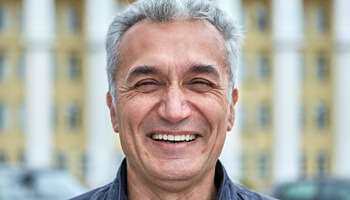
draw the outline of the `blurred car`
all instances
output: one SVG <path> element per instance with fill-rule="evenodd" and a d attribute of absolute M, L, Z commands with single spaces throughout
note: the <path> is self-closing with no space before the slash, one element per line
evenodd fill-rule
<path fill-rule="evenodd" d="M 284 200 L 350 200 L 350 180 L 337 179 L 327 178 L 319 178 L 317 179 L 312 179 L 304 180 L 288 183 L 277 185 L 273 190 L 272 196 L 279 199 Z"/>
<path fill-rule="evenodd" d="M 74 177 L 66 171 L 62 170 L 57 170 L 53 169 L 47 170 L 31 170 L 22 168 L 18 168 L 0 167 L 0 200 L 58 200 L 67 199 L 87 191 L 87 189 Z"/>

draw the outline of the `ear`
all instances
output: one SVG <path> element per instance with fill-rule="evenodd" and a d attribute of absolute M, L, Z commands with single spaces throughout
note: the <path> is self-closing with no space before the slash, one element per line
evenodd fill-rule
<path fill-rule="evenodd" d="M 238 99 L 238 90 L 235 88 L 234 88 L 231 95 L 232 95 L 232 97 L 229 109 L 230 109 L 229 112 L 230 112 L 229 115 L 228 123 L 227 127 L 227 131 L 231 131 L 234 124 L 235 118 L 235 109 L 234 107 Z"/>
<path fill-rule="evenodd" d="M 106 99 L 107 105 L 110 111 L 111 120 L 114 131 L 117 133 L 119 132 L 118 125 L 117 117 L 116 113 L 116 109 L 114 105 L 113 104 L 112 98 L 109 92 L 107 92 Z"/>

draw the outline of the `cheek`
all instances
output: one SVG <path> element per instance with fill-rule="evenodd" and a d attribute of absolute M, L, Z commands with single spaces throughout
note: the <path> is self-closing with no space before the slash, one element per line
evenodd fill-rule
<path fill-rule="evenodd" d="M 229 112 L 227 104 L 223 99 L 215 98 L 209 98 L 197 97 L 199 98 L 194 98 L 194 103 L 192 104 L 196 105 L 197 109 L 206 117 L 209 122 L 210 123 L 214 125 L 220 125 L 228 120 Z"/>
<path fill-rule="evenodd" d="M 143 96 L 140 95 L 131 99 L 127 99 L 121 102 L 119 108 L 117 109 L 121 112 L 119 112 L 119 117 L 121 121 L 121 125 L 124 129 L 128 127 L 132 129 L 133 129 L 137 128 L 145 117 L 146 117 L 153 108 L 157 102 L 156 99 Z"/>
<path fill-rule="evenodd" d="M 147 153 L 140 149 L 140 144 L 144 142 L 145 138 L 137 135 L 142 133 L 141 126 L 142 128 L 142 123 L 148 115 L 153 106 L 155 101 L 151 101 L 150 99 L 146 98 L 135 98 L 137 97 L 119 102 L 121 103 L 118 106 L 118 114 L 119 132 L 122 148 L 124 153 L 130 158 L 135 156 L 136 152 L 140 152 Z"/>
<path fill-rule="evenodd" d="M 228 121 L 228 111 L 227 106 L 225 106 L 219 101 L 215 99 L 202 99 L 201 102 L 193 102 L 196 106 L 198 111 L 203 118 L 204 116 L 205 123 L 207 123 L 209 128 L 207 137 L 203 137 L 204 141 L 207 145 L 207 147 L 205 151 L 213 151 L 213 149 L 217 149 L 222 147 L 220 147 L 224 141 L 225 140 Z"/>

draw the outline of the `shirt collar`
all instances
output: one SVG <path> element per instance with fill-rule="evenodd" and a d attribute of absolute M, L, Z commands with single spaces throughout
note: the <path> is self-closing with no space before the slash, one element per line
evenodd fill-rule
<path fill-rule="evenodd" d="M 111 200 L 127 200 L 127 178 L 126 173 L 127 175 L 126 159 L 124 159 L 118 171 L 116 179 L 113 181 L 111 185 L 106 199 Z M 231 180 L 229 178 L 226 171 L 220 161 L 218 160 L 215 167 L 215 176 L 214 181 L 215 187 L 219 190 L 215 199 L 217 200 L 224 199 L 230 199 L 234 200 L 237 198 L 230 195 L 232 194 L 230 191 L 235 188 L 230 188 L 229 189 Z"/>

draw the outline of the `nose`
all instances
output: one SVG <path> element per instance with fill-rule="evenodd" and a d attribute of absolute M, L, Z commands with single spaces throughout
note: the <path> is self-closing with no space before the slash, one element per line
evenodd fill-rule
<path fill-rule="evenodd" d="M 173 87 L 169 87 L 165 94 L 164 95 L 161 103 L 158 109 L 158 113 L 160 117 L 172 123 L 177 123 L 187 118 L 191 115 L 192 110 L 190 105 L 186 96 L 180 88 L 175 86 Z"/>

